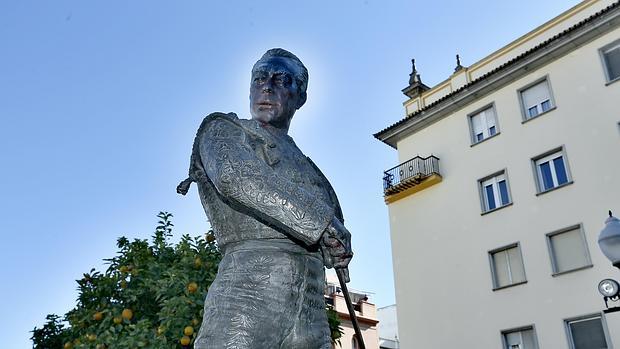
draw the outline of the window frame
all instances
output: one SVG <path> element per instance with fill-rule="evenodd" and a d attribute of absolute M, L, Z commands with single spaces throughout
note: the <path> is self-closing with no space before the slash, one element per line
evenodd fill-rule
<path fill-rule="evenodd" d="M 527 325 L 519 327 L 502 330 L 501 329 L 500 333 L 502 344 L 502 348 L 508 348 L 508 344 L 506 339 L 506 335 L 510 333 L 521 332 L 527 330 L 532 330 L 533 332 L 534 342 L 535 348 L 532 349 L 539 349 L 539 345 L 537 337 L 537 333 L 536 328 L 534 324 L 529 324 L 531 325 Z M 524 348 L 527 349 L 529 348 Z"/>
<path fill-rule="evenodd" d="M 546 234 L 545 236 L 552 270 L 552 275 L 553 277 L 593 267 L 591 256 L 589 252 L 589 248 L 586 237 L 582 222 L 573 225 L 556 230 Z M 587 262 L 585 265 L 575 268 L 562 271 L 558 271 L 557 263 L 552 241 L 552 237 L 566 233 L 574 230 L 579 230 L 580 235 L 585 251 Z"/>
<path fill-rule="evenodd" d="M 557 105 L 554 96 L 553 90 L 550 82 L 549 75 L 545 75 L 518 89 L 517 92 L 520 108 L 522 116 L 522 123 L 525 123 L 531 120 L 536 119 L 542 115 L 546 114 L 556 109 Z M 546 83 L 547 88 L 549 95 L 550 106 L 547 110 L 539 112 L 537 115 L 530 117 L 528 112 L 531 107 L 527 108 L 524 103 L 523 96 L 523 92 L 543 82 Z"/>
<path fill-rule="evenodd" d="M 613 79 L 610 78 L 609 69 L 605 57 L 606 51 L 610 51 L 616 49 L 620 49 L 620 39 L 618 39 L 602 47 L 598 50 L 601 63 L 603 69 L 603 73 L 606 81 L 606 86 L 607 86 L 615 82 L 620 81 L 620 75 Z"/>
<path fill-rule="evenodd" d="M 547 193 L 566 186 L 571 184 L 574 182 L 568 161 L 566 150 L 564 145 L 560 146 L 553 149 L 531 158 L 531 162 L 536 186 L 536 196 Z M 542 174 L 539 170 L 538 162 L 547 158 L 551 158 L 558 153 L 562 155 L 565 170 L 566 174 L 567 182 L 557 185 L 548 189 L 544 189 L 543 182 Z M 557 182 L 557 173 L 555 179 Z M 555 170 L 553 167 L 553 173 Z"/>
<path fill-rule="evenodd" d="M 516 242 L 491 250 L 487 252 L 490 267 L 492 283 L 492 290 L 495 291 L 516 286 L 521 285 L 527 283 L 527 278 L 522 251 L 520 246 L 520 242 Z M 506 251 L 513 248 L 517 248 L 523 269 L 524 280 L 501 286 L 498 285 L 495 267 L 494 258 L 494 254 L 504 251 Z"/>
<path fill-rule="evenodd" d="M 483 107 L 477 109 L 471 113 L 467 114 L 467 118 L 469 127 L 470 141 L 471 142 L 470 146 L 474 146 L 494 137 L 495 137 L 501 133 L 498 120 L 498 116 L 494 101 L 492 103 L 484 105 Z M 491 110 L 493 114 L 495 121 L 495 133 L 486 137 L 479 141 L 476 139 L 476 135 L 474 129 L 473 118 L 483 112 L 488 111 L 486 110 Z M 486 129 L 488 133 L 488 126 Z"/>
<path fill-rule="evenodd" d="M 509 206 L 513 204 L 513 200 L 510 188 L 510 185 L 506 168 L 502 169 L 502 170 L 495 172 L 480 179 L 477 182 L 480 199 L 481 209 L 481 215 L 487 214 Z M 505 204 L 497 206 L 491 209 L 490 210 L 485 190 L 485 182 L 495 179 L 501 176 L 503 176 L 506 183 L 506 187 L 508 198 L 508 202 Z M 500 183 L 496 179 L 493 186 L 494 190 L 494 198 L 501 198 L 501 196 L 498 183 Z"/>
<path fill-rule="evenodd" d="M 563 320 L 566 337 L 568 344 L 569 349 L 575 349 L 572 332 L 570 328 L 570 324 L 577 321 L 582 321 L 600 318 L 601 322 L 601 326 L 603 330 L 606 343 L 608 349 L 614 348 L 609 344 L 612 343 L 609 332 L 606 320 L 604 313 L 599 312 L 580 316 L 569 318 Z"/>

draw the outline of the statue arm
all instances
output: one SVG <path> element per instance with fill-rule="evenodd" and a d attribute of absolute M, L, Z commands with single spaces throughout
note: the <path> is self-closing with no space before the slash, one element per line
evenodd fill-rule
<path fill-rule="evenodd" d="M 256 154 L 249 144 L 247 133 L 235 123 L 225 119 L 215 119 L 207 126 L 200 143 L 200 154 L 206 174 L 225 201 L 232 207 L 280 230 L 286 234 L 308 245 L 316 244 L 334 218 L 334 209 L 321 199 L 309 193 L 303 188 L 277 173 L 261 159 Z"/>

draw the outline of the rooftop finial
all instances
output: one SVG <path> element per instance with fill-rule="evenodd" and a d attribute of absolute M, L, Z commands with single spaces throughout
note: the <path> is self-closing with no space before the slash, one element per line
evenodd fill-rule
<path fill-rule="evenodd" d="M 612 211 L 610 210 L 607 212 L 609 213 L 609 217 L 612 217 Z"/>
<path fill-rule="evenodd" d="M 410 98 L 414 98 L 414 97 L 419 95 L 430 88 L 422 83 L 420 76 L 417 71 L 415 64 L 415 59 L 411 59 L 412 68 L 412 72 L 410 74 L 409 81 L 409 85 L 401 91 Z"/>
<path fill-rule="evenodd" d="M 457 66 L 456 66 L 454 71 L 455 73 L 461 70 L 462 68 L 463 70 L 463 66 L 461 65 L 460 56 L 459 54 L 456 54 L 456 60 Z"/>
<path fill-rule="evenodd" d="M 421 82 L 420 77 L 420 76 L 417 71 L 415 64 L 415 59 L 411 59 L 412 67 L 412 72 L 410 75 L 409 81 L 409 85 L 413 85 L 413 84 Z"/>

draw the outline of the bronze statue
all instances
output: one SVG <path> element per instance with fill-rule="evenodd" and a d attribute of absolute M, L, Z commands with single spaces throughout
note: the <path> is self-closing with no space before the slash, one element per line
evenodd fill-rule
<path fill-rule="evenodd" d="M 350 234 L 344 226 L 342 214 L 337 198 L 329 182 L 314 163 L 302 153 L 288 133 L 290 122 L 295 112 L 305 103 L 308 73 L 301 61 L 290 52 L 277 48 L 266 52 L 253 66 L 250 88 L 250 107 L 252 119 L 240 119 L 233 113 L 213 113 L 205 118 L 199 128 L 194 142 L 188 179 L 181 183 L 177 189 L 182 194 L 186 193 L 192 181 L 197 183 L 201 200 L 223 254 L 216 279 L 211 286 L 205 301 L 203 322 L 195 342 L 195 349 L 330 349 L 331 345 L 324 300 L 324 267 L 336 267 L 348 283 L 348 265 L 352 257 Z"/>

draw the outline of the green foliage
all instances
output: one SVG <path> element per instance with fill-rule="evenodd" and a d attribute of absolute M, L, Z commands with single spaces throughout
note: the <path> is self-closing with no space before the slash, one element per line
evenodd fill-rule
<path fill-rule="evenodd" d="M 32 338 L 34 349 L 127 349 L 142 348 L 157 349 L 188 348 L 191 344 L 182 346 L 182 340 L 193 343 L 202 320 L 204 300 L 210 286 L 216 275 L 221 255 L 211 231 L 203 237 L 182 236 L 180 242 L 173 246 L 168 240 L 172 235 L 172 214 L 160 211 L 158 225 L 151 241 L 137 239 L 130 241 L 123 236 L 117 240 L 118 252 L 116 256 L 105 261 L 110 265 L 104 273 L 92 269 L 77 281 L 79 294 L 76 307 L 68 312 L 61 322 L 61 317 L 53 314 L 46 317 L 47 322 L 41 329 L 34 327 Z M 330 317 L 332 336 L 336 333 L 340 336 L 339 321 Z M 184 333 L 188 326 L 194 331 L 190 334 Z"/>
<path fill-rule="evenodd" d="M 330 329 L 331 335 L 332 344 L 336 344 L 341 346 L 340 338 L 342 337 L 343 332 L 343 328 L 340 326 L 341 322 L 338 313 L 331 307 L 327 307 L 327 316 Z"/>

